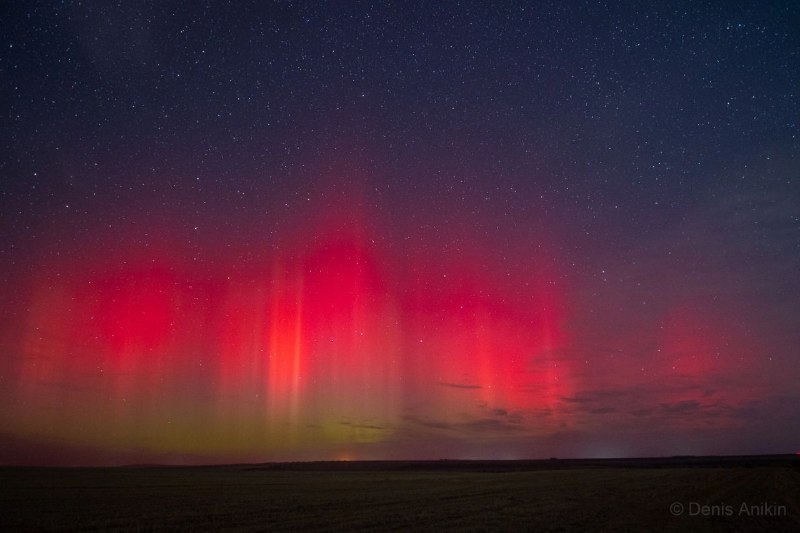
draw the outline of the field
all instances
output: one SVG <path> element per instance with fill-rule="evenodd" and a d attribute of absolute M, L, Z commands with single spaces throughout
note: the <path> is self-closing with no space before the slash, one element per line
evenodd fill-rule
<path fill-rule="evenodd" d="M 594 530 L 715 531 L 800 531 L 800 461 L 790 455 L 770 458 L 625 460 L 593 461 L 467 462 L 308 463 L 193 467 L 55 468 L 0 468 L 0 529 L 11 531 L 74 530 L 190 530 L 195 531 L 240 530 L 503 530 L 572 531 Z"/>

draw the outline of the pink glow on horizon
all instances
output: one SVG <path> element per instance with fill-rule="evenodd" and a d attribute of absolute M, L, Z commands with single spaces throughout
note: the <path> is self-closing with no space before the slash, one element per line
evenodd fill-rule
<path fill-rule="evenodd" d="M 541 246 L 516 268 L 503 268 L 478 236 L 459 235 L 457 249 L 427 248 L 422 238 L 395 241 L 355 205 L 347 217 L 326 213 L 275 238 L 285 244 L 244 267 L 233 257 L 221 256 L 201 268 L 184 259 L 189 254 L 178 245 L 165 245 L 149 255 L 133 247 L 128 256 L 43 268 L 36 273 L 28 299 L 25 331 L 18 336 L 15 372 L 22 433 L 48 434 L 85 445 L 150 447 L 172 453 L 188 450 L 225 456 L 318 457 L 375 446 L 424 431 L 444 440 L 461 439 L 490 449 L 494 440 L 524 443 L 523 434 L 541 437 L 584 428 L 602 428 L 611 415 L 620 427 L 638 421 L 639 411 L 671 427 L 734 427 L 735 421 L 713 413 L 755 397 L 753 391 L 717 390 L 713 381 L 742 371 L 732 353 L 745 360 L 756 347 L 728 327 L 726 318 L 689 304 L 668 309 L 659 325 L 615 344 L 644 350 L 650 337 L 656 340 L 651 382 L 624 358 L 609 358 L 599 374 L 587 374 L 582 360 L 576 359 L 565 286 L 558 274 L 558 261 Z M 581 394 L 590 382 L 595 387 L 635 388 L 657 382 L 642 406 L 633 401 L 627 412 Z M 96 420 L 89 432 L 76 423 L 89 411 Z M 663 383 L 707 383 L 707 391 L 681 385 L 664 388 Z"/>

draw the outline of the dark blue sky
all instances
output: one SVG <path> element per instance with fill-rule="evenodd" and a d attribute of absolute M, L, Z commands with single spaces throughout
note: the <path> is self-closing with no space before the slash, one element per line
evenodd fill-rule
<path fill-rule="evenodd" d="M 797 449 L 800 361 L 800 142 L 799 138 L 800 10 L 795 2 L 634 2 L 612 7 L 600 2 L 481 3 L 114 2 L 12 2 L 0 10 L 0 183 L 0 435 L 10 443 L 4 462 L 100 462 L 352 457 L 511 457 L 783 452 Z M 89 407 L 97 408 L 96 421 L 83 418 Z"/>

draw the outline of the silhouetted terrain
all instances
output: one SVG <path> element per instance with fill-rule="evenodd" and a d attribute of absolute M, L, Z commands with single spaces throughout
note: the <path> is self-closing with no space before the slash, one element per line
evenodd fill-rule
<path fill-rule="evenodd" d="M 800 463 L 800 457 L 790 454 L 780 455 L 740 456 L 684 456 L 640 458 L 586 459 L 564 459 L 554 458 L 543 460 L 448 460 L 426 461 L 324 461 L 269 463 L 242 466 L 247 468 L 273 470 L 306 471 L 419 471 L 497 472 L 513 472 L 562 469 L 615 468 L 665 468 L 688 467 L 726 467 L 737 466 L 741 467 L 784 466 Z"/>
<path fill-rule="evenodd" d="M 797 531 L 800 527 L 800 461 L 795 455 L 744 457 L 685 457 L 599 460 L 481 461 L 315 462 L 193 467 L 141 466 L 117 468 L 0 468 L 0 526 L 6 530 L 219 530 L 442 530 L 528 530 L 563 531 L 639 529 L 661 531 Z"/>

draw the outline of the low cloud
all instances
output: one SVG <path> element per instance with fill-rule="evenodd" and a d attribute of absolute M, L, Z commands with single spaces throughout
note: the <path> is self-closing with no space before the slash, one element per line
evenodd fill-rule
<path fill-rule="evenodd" d="M 481 385 L 467 384 L 456 383 L 444 382 L 437 383 L 442 386 L 454 388 L 465 389 L 481 389 Z"/>

